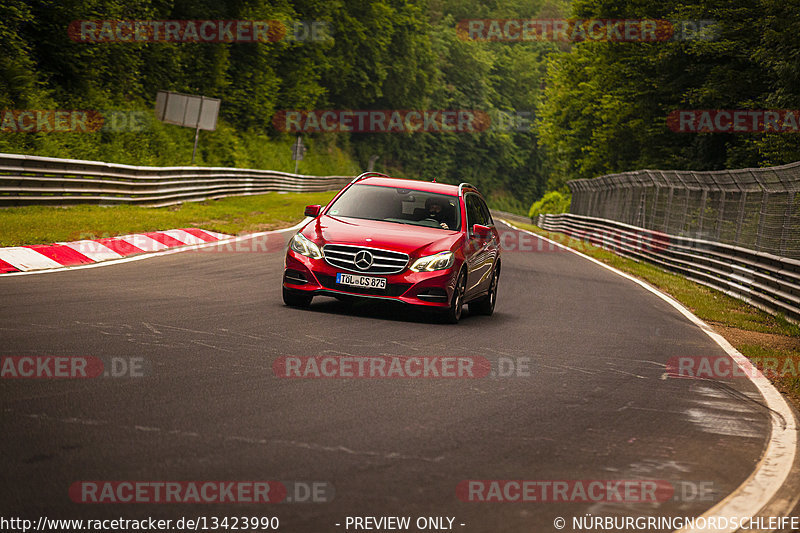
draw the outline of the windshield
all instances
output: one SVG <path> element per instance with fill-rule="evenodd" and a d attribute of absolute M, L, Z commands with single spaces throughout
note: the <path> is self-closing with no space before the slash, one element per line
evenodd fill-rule
<path fill-rule="evenodd" d="M 461 225 L 457 196 L 441 194 L 402 188 L 361 184 L 357 184 L 348 188 L 331 206 L 326 214 L 334 216 L 373 220 L 458 231 Z"/>

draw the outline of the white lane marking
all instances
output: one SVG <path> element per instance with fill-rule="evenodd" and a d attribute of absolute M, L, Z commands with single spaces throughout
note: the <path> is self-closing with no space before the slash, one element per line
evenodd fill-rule
<path fill-rule="evenodd" d="M 23 247 L 10 247 L 0 249 L 0 259 L 23 271 L 57 268 L 62 267 L 60 263 L 32 249 Z"/>
<path fill-rule="evenodd" d="M 0 275 L 0 278 L 5 277 L 26 275 L 43 274 L 92 268 L 96 268 L 130 262 L 143 260 L 187 251 L 200 249 L 237 242 L 260 237 L 270 234 L 275 234 L 285 232 L 294 231 L 302 227 L 311 219 L 306 217 L 304 220 L 292 227 L 276 230 L 255 233 L 202 244 L 203 245 L 191 245 L 174 248 L 158 252 L 143 254 L 116 259 L 103 262 L 67 267 L 63 267 L 58 263 L 59 268 L 54 268 L 46 270 L 39 270 L 27 272 L 13 272 Z"/>
<path fill-rule="evenodd" d="M 786 481 L 792 468 L 797 450 L 797 435 L 798 427 L 793 412 L 777 389 L 759 372 L 754 375 L 745 371 L 746 368 L 752 368 L 752 364 L 725 339 L 673 298 L 645 282 L 580 252 L 547 238 L 517 227 L 505 220 L 500 220 L 513 229 L 530 234 L 586 259 L 639 285 L 668 303 L 701 329 L 719 345 L 738 365 L 758 389 L 767 407 L 773 413 L 771 431 L 766 449 L 751 475 L 729 495 L 701 516 L 706 517 L 722 517 L 727 518 L 756 516 L 770 501 Z M 728 528 L 710 529 L 681 529 L 679 533 L 734 532 L 737 528 L 730 524 Z M 785 515 L 792 510 L 788 507 L 782 511 L 771 511 L 773 515 Z"/>
<path fill-rule="evenodd" d="M 117 259 L 123 257 L 123 256 L 104 245 L 96 241 L 90 240 L 82 240 L 80 241 L 57 243 L 66 246 L 84 255 L 94 261 L 105 261 L 111 259 Z"/>
<path fill-rule="evenodd" d="M 134 235 L 129 235 L 118 237 L 117 238 L 130 244 L 146 252 L 151 252 L 160 251 L 168 248 L 168 246 L 144 234 L 132 234 Z"/>
<path fill-rule="evenodd" d="M 193 245 L 196 244 L 202 244 L 206 242 L 202 239 L 191 234 L 183 230 L 177 229 L 172 230 L 158 232 L 164 234 L 173 238 L 185 244 Z"/>

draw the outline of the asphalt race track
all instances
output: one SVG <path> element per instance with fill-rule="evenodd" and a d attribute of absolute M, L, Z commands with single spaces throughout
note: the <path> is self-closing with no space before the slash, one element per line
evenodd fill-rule
<path fill-rule="evenodd" d="M 491 318 L 465 315 L 460 324 L 450 327 L 416 311 L 376 302 L 354 304 L 318 297 L 307 311 L 285 307 L 281 301 L 282 247 L 270 245 L 267 252 L 188 252 L 100 268 L 1 278 L 0 356 L 91 356 L 145 361 L 145 377 L 0 380 L 2 415 L 0 516 L 64 518 L 277 516 L 283 532 L 344 532 L 347 516 L 455 517 L 453 529 L 468 532 L 552 532 L 554 519 L 587 515 L 699 516 L 748 478 L 762 454 L 771 422 L 754 386 L 746 379 L 719 381 L 667 378 L 664 365 L 674 355 L 721 356 L 725 352 L 669 305 L 637 285 L 569 252 L 528 250 L 505 251 L 496 312 Z M 331 502 L 263 504 L 76 504 L 69 497 L 69 486 L 80 480 L 264 480 L 323 482 L 336 489 Z M 518 376 L 472 379 L 280 379 L 271 366 L 278 356 L 481 356 L 495 367 L 529 364 Z M 455 491 L 463 480 L 661 480 L 677 488 L 667 501 L 464 502 Z"/>

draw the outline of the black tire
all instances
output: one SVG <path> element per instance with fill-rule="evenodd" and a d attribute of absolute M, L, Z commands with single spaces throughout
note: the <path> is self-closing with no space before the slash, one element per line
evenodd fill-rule
<path fill-rule="evenodd" d="M 296 307 L 308 307 L 313 299 L 313 295 L 298 291 L 294 291 L 283 286 L 282 293 L 284 303 L 289 306 Z"/>
<path fill-rule="evenodd" d="M 484 297 L 477 301 L 469 303 L 470 314 L 490 316 L 492 315 L 496 304 L 497 293 L 500 271 L 499 265 L 497 265 L 492 275 L 492 279 L 488 294 Z"/>
<path fill-rule="evenodd" d="M 457 279 L 456 286 L 452 297 L 450 306 L 444 314 L 444 319 L 447 323 L 454 324 L 458 323 L 461 317 L 464 302 L 463 300 L 466 289 L 466 277 L 464 271 L 462 271 Z"/>

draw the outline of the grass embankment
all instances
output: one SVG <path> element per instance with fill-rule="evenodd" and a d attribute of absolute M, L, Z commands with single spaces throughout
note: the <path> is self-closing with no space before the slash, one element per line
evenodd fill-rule
<path fill-rule="evenodd" d="M 304 206 L 310 204 L 327 204 L 334 195 L 334 191 L 319 193 L 265 194 L 186 203 L 170 207 L 156 208 L 123 205 L 110 207 L 92 206 L 49 207 L 35 206 L 0 209 L 0 246 L 15 246 L 99 238 L 120 235 L 178 228 L 195 227 L 233 235 L 288 227 L 302 220 Z"/>
<path fill-rule="evenodd" d="M 767 360 L 779 360 L 778 368 L 794 369 L 794 372 L 784 372 L 781 377 L 770 378 L 777 388 L 791 399 L 796 407 L 800 408 L 800 373 L 796 363 L 800 360 L 800 327 L 787 321 L 782 317 L 766 313 L 742 301 L 710 288 L 696 283 L 647 263 L 637 262 L 577 239 L 570 238 L 561 233 L 547 232 L 531 224 L 514 224 L 570 247 L 611 266 L 645 281 L 673 297 L 711 326 L 744 355 L 756 362 Z"/>

